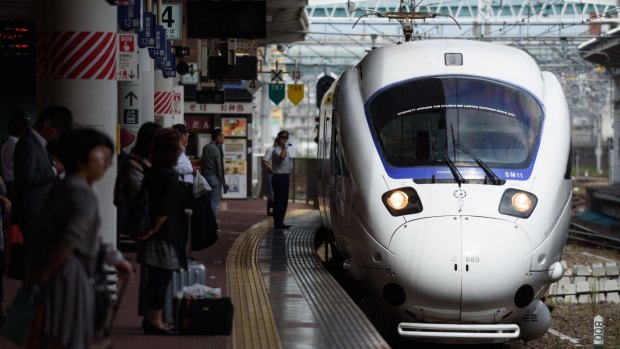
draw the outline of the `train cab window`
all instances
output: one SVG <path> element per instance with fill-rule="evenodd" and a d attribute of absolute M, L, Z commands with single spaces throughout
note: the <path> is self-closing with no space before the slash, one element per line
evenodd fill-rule
<path fill-rule="evenodd" d="M 368 102 L 367 109 L 382 152 L 387 162 L 396 167 L 434 166 L 447 155 L 459 166 L 476 166 L 475 161 L 457 146 L 464 145 L 491 167 L 504 168 L 525 168 L 529 165 L 537 146 L 544 111 L 536 99 L 525 91 L 506 84 L 488 80 L 465 77 L 438 77 L 413 80 L 387 88 L 376 95 Z"/>

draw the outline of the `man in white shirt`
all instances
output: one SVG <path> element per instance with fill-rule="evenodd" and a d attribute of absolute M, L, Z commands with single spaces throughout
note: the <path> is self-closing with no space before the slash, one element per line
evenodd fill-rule
<path fill-rule="evenodd" d="M 283 222 L 287 210 L 289 190 L 289 178 L 292 167 L 292 158 L 288 148 L 292 145 L 288 142 L 289 134 L 287 131 L 281 131 L 276 139 L 274 146 L 270 154 L 266 154 L 263 159 L 263 163 L 272 175 L 271 181 L 273 190 L 273 216 L 275 229 L 285 229 L 291 227 Z"/>

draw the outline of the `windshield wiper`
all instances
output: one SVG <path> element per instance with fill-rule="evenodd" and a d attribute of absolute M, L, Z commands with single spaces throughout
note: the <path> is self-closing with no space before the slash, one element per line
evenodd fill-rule
<path fill-rule="evenodd" d="M 457 142 L 453 143 L 460 149 L 476 161 L 476 162 L 483 170 L 487 176 L 491 181 L 491 183 L 497 185 L 501 184 L 501 181 L 497 175 L 491 170 L 489 166 L 480 159 L 468 146 L 457 141 Z"/>
<path fill-rule="evenodd" d="M 440 149 L 436 147 L 432 146 L 435 145 L 435 141 L 431 139 L 431 154 L 434 150 L 437 153 L 444 159 L 448 166 L 455 180 L 458 184 L 459 187 L 461 187 L 461 184 L 465 182 L 465 180 L 454 163 L 444 151 Z M 436 151 L 432 148 L 437 148 Z"/>

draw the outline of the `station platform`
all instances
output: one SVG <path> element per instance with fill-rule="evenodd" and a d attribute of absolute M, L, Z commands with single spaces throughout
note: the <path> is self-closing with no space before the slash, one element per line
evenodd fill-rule
<path fill-rule="evenodd" d="M 137 313 L 139 275 L 128 286 L 111 333 L 112 347 L 137 349 L 146 348 L 226 348 L 255 349 L 302 348 L 389 348 L 389 346 L 351 299 L 322 265 L 314 250 L 314 234 L 320 225 L 319 212 L 304 204 L 289 203 L 285 223 L 293 225 L 287 230 L 273 230 L 272 218 L 266 215 L 266 200 L 224 200 L 220 215 L 221 222 L 218 242 L 203 251 L 193 252 L 192 257 L 206 265 L 208 287 L 221 287 L 223 296 L 231 297 L 234 307 L 234 327 L 231 336 L 162 336 L 144 335 L 141 326 L 141 318 Z M 5 279 L 5 299 L 12 300 L 19 286 L 19 282 Z M 0 348 L 18 348 L 0 336 Z M 138 273 L 140 268 L 135 262 L 135 253 L 126 253 Z"/>

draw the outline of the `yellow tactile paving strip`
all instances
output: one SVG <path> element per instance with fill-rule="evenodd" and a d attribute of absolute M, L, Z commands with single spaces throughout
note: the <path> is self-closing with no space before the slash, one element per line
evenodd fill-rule
<path fill-rule="evenodd" d="M 229 252 L 227 260 L 228 289 L 235 307 L 233 335 L 231 339 L 233 340 L 232 347 L 238 349 L 281 349 L 282 345 L 270 303 L 267 290 L 257 260 L 258 248 L 265 233 L 270 229 L 266 220 L 253 226 L 236 240 Z"/>

